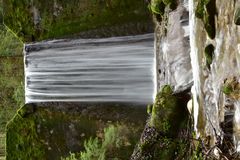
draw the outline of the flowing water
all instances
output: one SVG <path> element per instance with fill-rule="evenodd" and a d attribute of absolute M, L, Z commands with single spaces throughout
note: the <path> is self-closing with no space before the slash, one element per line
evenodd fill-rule
<path fill-rule="evenodd" d="M 148 104 L 153 102 L 153 98 L 155 93 L 155 65 L 153 49 L 154 49 L 153 34 L 146 34 L 144 35 L 108 38 L 102 39 L 88 39 L 62 40 L 48 41 L 25 45 L 25 79 L 26 77 L 25 93 L 26 103 L 36 102 L 63 101 L 73 102 L 77 101 L 84 102 L 132 102 Z"/>

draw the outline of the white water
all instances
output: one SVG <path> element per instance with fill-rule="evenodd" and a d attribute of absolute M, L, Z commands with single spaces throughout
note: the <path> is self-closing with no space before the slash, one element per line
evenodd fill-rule
<path fill-rule="evenodd" d="M 48 41 L 32 44 L 25 45 L 25 72 L 26 84 L 25 93 L 26 103 L 37 102 L 60 101 L 64 101 L 99 102 L 134 102 L 147 104 L 153 102 L 153 98 L 155 95 L 155 72 L 153 38 L 153 34 L 147 34 L 145 35 L 107 38 L 103 39 L 86 39 L 66 40 Z"/>

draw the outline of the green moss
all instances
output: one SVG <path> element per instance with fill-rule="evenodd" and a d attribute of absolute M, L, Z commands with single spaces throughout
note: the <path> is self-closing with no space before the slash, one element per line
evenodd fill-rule
<path fill-rule="evenodd" d="M 27 111 L 33 107 L 30 105 L 25 105 L 25 106 L 21 108 L 11 121 L 9 123 L 7 126 L 7 141 L 6 139 L 7 148 L 6 146 L 7 152 L 6 159 L 9 160 L 17 160 L 21 159 L 23 160 L 27 159 L 32 160 L 42 160 L 44 156 L 44 150 L 43 145 L 39 140 L 37 132 L 36 121 L 34 116 L 30 115 L 26 117 Z"/>
<path fill-rule="evenodd" d="M 69 0 L 66 4 L 66 1 L 58 0 L 33 0 L 33 3 L 31 4 L 30 0 L 12 0 L 10 1 L 4 1 L 4 10 L 5 14 L 4 16 L 5 24 L 11 28 L 15 33 L 25 41 L 31 41 L 63 37 L 77 35 L 82 32 L 91 30 L 96 29 L 100 29 L 105 28 L 109 33 L 108 27 L 116 26 L 120 26 L 126 24 L 135 24 L 139 22 L 146 23 L 151 22 L 148 13 L 147 8 L 144 1 L 135 0 L 127 1 L 120 0 L 104 1 L 83 1 Z M 33 13 L 34 7 L 36 8 L 39 18 L 35 17 L 36 21 L 34 23 L 33 17 Z M 97 34 L 101 37 L 102 31 L 94 34 Z"/>
<path fill-rule="evenodd" d="M 153 106 L 152 111 L 151 117 L 150 126 L 154 126 L 156 128 L 160 131 L 165 131 L 165 133 L 169 134 L 171 131 L 171 127 L 168 127 L 166 130 L 166 125 L 165 123 L 171 124 L 173 123 L 173 119 L 172 119 L 176 113 L 174 113 L 176 109 L 177 103 L 177 99 L 173 94 L 173 92 L 170 86 L 167 85 L 163 87 L 161 91 L 157 94 L 155 102 Z"/>
<path fill-rule="evenodd" d="M 165 10 L 165 6 L 166 6 L 163 2 L 162 0 L 151 0 L 150 7 L 151 11 L 155 14 L 163 15 Z"/>
<path fill-rule="evenodd" d="M 197 7 L 195 13 L 196 17 L 202 20 L 204 24 L 205 29 L 208 35 L 211 39 L 214 39 L 215 37 L 216 32 L 215 29 L 215 24 L 216 6 L 216 0 L 198 0 Z"/>
<path fill-rule="evenodd" d="M 237 8 L 234 16 L 234 22 L 236 25 L 240 25 L 240 8 Z"/>
<path fill-rule="evenodd" d="M 205 47 L 205 52 L 206 64 L 209 69 L 210 69 L 210 64 L 211 66 L 214 56 L 214 51 L 215 47 L 211 44 L 209 44 L 209 45 Z"/>
<path fill-rule="evenodd" d="M 233 88 L 231 86 L 227 85 L 226 85 L 222 87 L 222 90 L 224 94 L 229 95 L 233 92 Z"/>
<path fill-rule="evenodd" d="M 151 115 L 152 111 L 152 107 L 154 107 L 152 105 L 148 105 L 147 108 L 147 113 Z"/>
<path fill-rule="evenodd" d="M 223 86 L 222 84 L 222 89 L 221 89 L 223 93 L 227 95 L 229 97 L 233 99 L 239 100 L 240 98 L 240 83 L 239 83 L 237 78 L 235 77 L 230 77 L 225 80 Z"/>

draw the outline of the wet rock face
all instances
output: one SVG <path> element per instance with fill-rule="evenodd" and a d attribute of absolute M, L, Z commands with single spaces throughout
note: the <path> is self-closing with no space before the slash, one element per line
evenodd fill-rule
<path fill-rule="evenodd" d="M 169 9 L 165 8 L 165 17 L 161 22 L 157 22 L 157 26 L 155 34 L 156 34 L 156 42 L 155 40 L 157 62 L 158 80 L 158 88 L 161 88 L 164 84 L 168 84 L 174 86 L 175 90 L 183 90 L 188 87 L 192 85 L 192 75 L 190 55 L 189 34 L 189 26 L 188 21 L 189 23 L 188 8 L 187 1 L 180 1 L 176 9 L 174 10 Z"/>
<path fill-rule="evenodd" d="M 76 35 L 83 37 L 98 37 L 119 35 L 136 34 L 150 32 L 152 32 L 150 13 L 149 12 L 144 1 L 134 0 L 129 1 L 113 0 L 100 1 L 96 0 L 91 1 L 87 0 L 82 0 L 78 1 L 72 0 L 67 1 L 55 0 L 17 0 L 7 1 L 4 1 L 4 23 L 16 33 L 21 38 L 25 41 L 35 41 L 69 36 Z M 93 32 L 89 33 L 89 30 L 94 30 Z"/>
<path fill-rule="evenodd" d="M 227 79 L 234 79 L 234 84 L 239 84 L 240 66 L 239 48 L 240 38 L 240 28 L 236 24 L 237 11 L 240 5 L 240 1 L 228 0 L 230 1 L 220 0 L 216 1 L 215 5 L 217 13 L 215 16 L 215 35 L 213 38 L 208 32 L 208 28 L 206 28 L 207 22 L 196 16 L 197 4 L 202 0 L 196 1 L 191 0 L 190 13 L 191 17 L 190 21 L 191 25 L 191 57 L 193 70 L 194 86 L 193 90 L 195 119 L 196 126 L 201 136 L 211 136 L 211 145 L 215 145 L 217 143 L 218 135 L 223 136 L 223 130 L 227 130 L 220 127 L 220 123 L 227 123 L 226 115 L 232 115 L 233 118 L 238 115 L 237 110 L 240 107 L 237 98 L 232 98 L 237 87 L 230 85 L 225 85 L 230 81 Z M 232 117 L 233 128 L 239 125 L 239 121 L 233 120 Z M 232 132 L 234 137 L 239 137 L 239 132 Z M 239 142 L 235 141 L 235 148 L 239 148 Z M 232 133 L 224 133 L 228 135 Z M 228 129 L 232 131 L 232 128 Z"/>

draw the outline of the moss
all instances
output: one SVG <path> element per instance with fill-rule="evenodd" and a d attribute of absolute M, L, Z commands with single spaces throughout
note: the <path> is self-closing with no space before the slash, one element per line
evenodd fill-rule
<path fill-rule="evenodd" d="M 240 8 L 237 8 L 234 16 L 234 22 L 236 25 L 240 25 Z"/>
<path fill-rule="evenodd" d="M 159 159 L 169 160 L 176 159 L 185 159 L 187 152 L 189 148 L 189 139 L 180 136 L 184 136 L 181 134 L 182 130 L 186 135 L 189 133 L 184 132 L 187 130 L 189 123 L 187 123 L 188 118 L 187 103 L 191 97 L 188 94 L 189 91 L 178 93 L 174 93 L 172 88 L 170 85 L 166 85 L 161 88 L 160 92 L 156 95 L 155 101 L 152 107 L 151 115 L 143 132 L 139 143 L 136 147 L 132 155 L 131 159 L 134 160 L 145 159 L 143 160 L 150 159 L 148 160 Z"/>
<path fill-rule="evenodd" d="M 8 160 L 16 160 L 21 159 L 26 160 L 24 159 L 35 160 L 42 160 L 44 156 L 44 150 L 43 145 L 39 140 L 37 132 L 37 129 L 35 117 L 32 115 L 25 117 L 27 113 L 27 111 L 33 106 L 29 105 L 25 105 L 24 107 L 20 108 L 18 112 L 14 117 L 9 123 L 7 126 L 7 137 L 6 141 L 7 147 L 6 146 L 7 151 L 6 158 Z"/>
<path fill-rule="evenodd" d="M 227 95 L 228 97 L 233 99 L 238 100 L 240 99 L 240 84 L 237 78 L 238 77 L 231 77 L 227 78 L 224 82 L 224 84 L 223 84 L 221 89 L 223 93 Z"/>
<path fill-rule="evenodd" d="M 224 85 L 222 88 L 223 93 L 227 95 L 229 95 L 233 92 L 233 88 L 229 85 Z"/>
<path fill-rule="evenodd" d="M 174 113 L 177 105 L 177 99 L 173 94 L 173 92 L 170 86 L 167 85 L 162 88 L 161 92 L 160 92 L 157 94 L 155 102 L 153 106 L 152 111 L 151 117 L 150 126 L 154 126 L 156 128 L 160 131 L 164 131 L 164 133 L 169 134 L 170 134 L 171 130 L 169 130 L 173 127 L 170 127 L 166 128 L 166 123 L 174 124 L 173 123 L 173 119 L 172 119 L 176 113 Z"/>
<path fill-rule="evenodd" d="M 155 14 L 163 15 L 165 10 L 165 6 L 166 6 L 163 2 L 162 0 L 151 0 L 150 7 L 151 11 Z"/>
<path fill-rule="evenodd" d="M 150 116 L 152 112 L 152 108 L 153 106 L 152 105 L 148 105 L 147 108 L 147 112 Z"/>
<path fill-rule="evenodd" d="M 215 25 L 216 6 L 216 0 L 198 0 L 197 7 L 195 13 L 196 17 L 202 20 L 204 24 L 205 29 L 208 35 L 211 39 L 214 39 L 215 37 L 216 32 Z"/>
<path fill-rule="evenodd" d="M 205 48 L 205 52 L 206 64 L 209 69 L 210 69 L 210 64 L 211 66 L 214 56 L 214 51 L 215 47 L 211 44 L 207 45 Z"/>
<path fill-rule="evenodd" d="M 145 5 L 144 1 L 135 0 L 127 1 L 120 0 L 104 1 L 84 1 L 69 0 L 66 4 L 66 1 L 58 0 L 33 0 L 33 4 L 28 0 L 12 0 L 10 1 L 4 1 L 4 10 L 5 14 L 4 16 L 5 24 L 11 28 L 15 33 L 25 41 L 33 41 L 46 39 L 63 37 L 75 35 L 85 31 L 87 31 L 99 28 L 100 29 L 105 28 L 109 33 L 108 27 L 115 26 L 120 26 L 124 24 L 135 24 L 139 22 L 146 23 L 150 22 L 150 20 L 147 9 Z M 35 10 L 35 23 L 33 17 L 33 13 Z M 101 35 L 102 30 L 97 34 Z"/>

